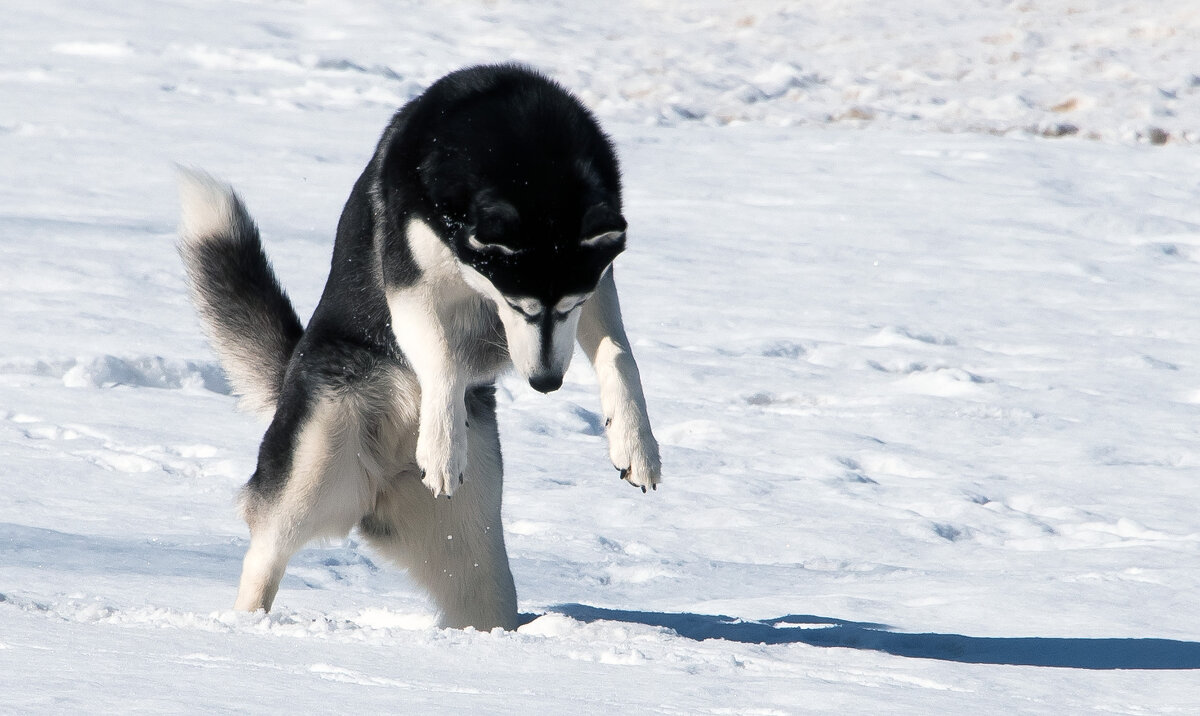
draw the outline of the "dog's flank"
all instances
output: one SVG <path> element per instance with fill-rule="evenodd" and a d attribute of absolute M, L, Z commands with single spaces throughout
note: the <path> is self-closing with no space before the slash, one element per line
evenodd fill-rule
<path fill-rule="evenodd" d="M 247 410 L 269 416 L 275 411 L 288 362 L 304 330 L 287 296 L 280 285 L 261 246 L 258 230 L 242 203 L 229 186 L 198 170 L 179 168 L 182 213 L 179 249 L 185 264 L 191 296 L 223 366 Z"/>
<path fill-rule="evenodd" d="M 626 246 L 617 163 L 611 144 L 582 105 L 558 85 L 522 67 L 475 67 L 448 75 L 395 114 L 348 199 L 339 224 L 328 282 L 307 328 L 302 329 L 262 250 L 256 227 L 232 189 L 200 172 L 182 171 L 181 247 L 194 300 L 221 361 L 249 406 L 271 416 L 254 473 L 242 491 L 242 512 L 252 532 L 235 606 L 248 610 L 271 608 L 289 557 L 312 538 L 345 536 L 355 525 L 368 542 L 406 567 L 436 600 L 444 626 L 516 627 L 516 596 L 504 543 L 501 520 L 502 462 L 495 417 L 494 380 L 509 365 L 543 393 L 559 388 L 577 340 L 597 370 L 613 463 L 624 479 L 645 491 L 659 482 L 660 466 L 637 370 L 621 320 L 611 263 Z"/>

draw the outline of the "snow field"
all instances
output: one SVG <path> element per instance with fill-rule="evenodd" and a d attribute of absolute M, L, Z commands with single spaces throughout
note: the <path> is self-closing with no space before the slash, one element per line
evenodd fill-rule
<path fill-rule="evenodd" d="M 1169 3 L 952 5 L 651 3 L 582 8 L 566 4 L 232 4 L 79 5 L 49 2 L 7 11 L 0 65 L 0 429 L 0 707 L 22 713 L 349 710 L 719 713 L 871 712 L 1148 713 L 1195 710 L 1200 535 L 1193 509 L 1200 454 L 1200 381 L 1197 377 L 1200 233 L 1191 56 L 1198 16 Z M 513 634 L 436 631 L 428 604 L 405 576 L 356 542 L 314 546 L 294 558 L 271 616 L 228 612 L 247 539 L 232 500 L 252 468 L 262 425 L 238 412 L 188 305 L 172 237 L 177 219 L 171 162 L 201 165 L 231 181 L 247 199 L 285 284 L 304 316 L 316 304 L 340 207 L 393 108 L 443 72 L 475 60 L 531 60 L 587 98 L 617 142 L 625 169 L 630 245 L 616 271 L 667 473 L 662 489 L 648 496 L 624 486 L 607 463 L 593 376 L 581 360 L 552 397 L 507 378 L 498 389 L 507 473 L 505 524 L 525 625 Z M 1054 140 L 1038 135 L 1066 121 L 1080 131 Z M 1166 146 L 1152 146 L 1149 127 L 1167 132 Z"/>

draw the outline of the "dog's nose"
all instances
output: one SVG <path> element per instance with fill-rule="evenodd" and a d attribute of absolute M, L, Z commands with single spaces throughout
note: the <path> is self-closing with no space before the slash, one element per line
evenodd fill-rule
<path fill-rule="evenodd" d="M 560 374 L 539 374 L 530 377 L 529 382 L 532 387 L 539 392 L 546 393 L 552 392 L 561 387 L 564 377 Z"/>

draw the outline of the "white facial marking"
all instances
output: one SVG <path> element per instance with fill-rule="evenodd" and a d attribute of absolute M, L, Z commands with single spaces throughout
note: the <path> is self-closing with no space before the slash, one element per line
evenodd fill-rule
<path fill-rule="evenodd" d="M 585 247 L 598 247 L 616 243 L 624 237 L 625 231 L 608 231 L 588 238 L 581 241 L 581 245 Z"/>
<path fill-rule="evenodd" d="M 463 264 L 460 269 L 467 284 L 494 303 L 504 328 L 509 355 L 517 371 L 527 379 L 537 376 L 564 374 L 572 358 L 581 306 L 589 294 L 566 296 L 552 307 L 555 313 L 548 327 L 550 331 L 548 356 L 543 353 L 546 307 L 540 300 L 528 297 L 511 297 L 503 295 L 484 275 Z"/>
<path fill-rule="evenodd" d="M 556 375 L 564 375 L 570 363 L 577 337 L 577 329 L 581 313 L 577 305 L 564 315 L 556 315 L 554 321 L 549 325 L 552 332 L 550 357 L 551 372 Z"/>
<path fill-rule="evenodd" d="M 468 238 L 468 245 L 474 250 L 486 253 L 496 253 L 507 256 L 518 253 L 518 251 L 502 244 L 494 243 L 484 243 L 479 241 L 473 233 Z"/>

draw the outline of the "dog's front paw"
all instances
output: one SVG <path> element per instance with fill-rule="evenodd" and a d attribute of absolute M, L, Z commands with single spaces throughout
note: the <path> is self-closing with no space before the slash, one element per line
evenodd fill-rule
<path fill-rule="evenodd" d="M 618 413 L 606 422 L 608 434 L 610 458 L 624 480 L 646 492 L 648 488 L 657 489 L 657 485 L 661 480 L 661 464 L 658 445 L 646 421 L 630 418 L 628 413 L 624 415 Z"/>
<path fill-rule="evenodd" d="M 416 460 L 422 475 L 422 481 L 431 491 L 435 498 L 445 495 L 449 498 L 457 488 L 464 484 L 467 461 L 467 433 L 464 425 L 448 429 L 429 429 L 424 424 L 419 428 L 416 449 Z"/>

